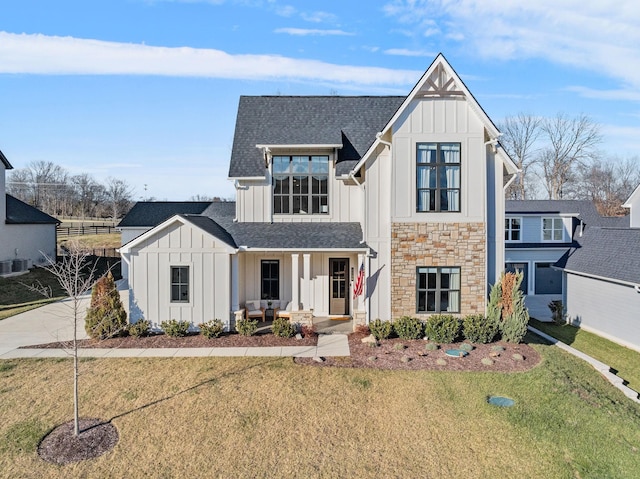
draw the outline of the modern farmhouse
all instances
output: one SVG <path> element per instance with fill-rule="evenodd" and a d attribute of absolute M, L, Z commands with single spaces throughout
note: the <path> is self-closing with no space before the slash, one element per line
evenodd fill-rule
<path fill-rule="evenodd" d="M 307 323 L 318 317 L 352 318 L 356 324 L 379 318 L 388 320 L 405 315 L 421 317 L 440 312 L 463 314 L 484 313 L 488 288 L 504 269 L 504 188 L 519 170 L 498 143 L 499 131 L 443 56 L 439 54 L 407 96 L 244 96 L 240 98 L 229 171 L 236 190 L 236 203 L 211 203 L 194 208 L 178 203 L 146 203 L 137 205 L 120 223 L 127 240 L 120 250 L 128 273 L 131 321 L 144 317 L 155 325 L 171 317 L 197 323 L 218 317 L 228 325 L 248 312 L 279 308 L 295 322 Z"/>

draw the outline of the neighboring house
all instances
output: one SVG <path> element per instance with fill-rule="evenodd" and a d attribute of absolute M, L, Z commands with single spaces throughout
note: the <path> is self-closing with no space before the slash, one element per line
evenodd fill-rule
<path fill-rule="evenodd" d="M 199 322 L 219 317 L 229 326 L 242 316 L 244 305 L 252 300 L 270 301 L 289 310 L 292 322 L 309 322 L 314 317 L 352 317 L 357 325 L 378 318 L 387 320 L 407 315 L 423 318 L 441 312 L 463 315 L 485 312 L 487 292 L 504 267 L 504 189 L 518 169 L 498 143 L 499 131 L 443 56 L 438 56 L 407 97 L 275 96 L 240 97 L 229 175 L 237 191 L 234 211 L 225 203 L 184 204 L 169 212 L 167 204 L 146 203 L 135 207 L 119 224 L 132 237 L 120 250 L 128 271 L 131 320 L 143 317 L 155 324 L 170 318 Z"/>
<path fill-rule="evenodd" d="M 504 239 L 505 243 L 505 271 L 523 271 L 524 277 L 521 288 L 527 296 L 548 295 L 560 299 L 563 292 L 562 272 L 552 266 L 571 248 L 580 242 L 585 231 L 593 227 L 616 226 L 624 222 L 625 218 L 608 218 L 600 216 L 592 202 L 584 200 L 507 200 L 506 205 Z"/>
<path fill-rule="evenodd" d="M 56 252 L 56 227 L 59 221 L 39 210 L 5 193 L 5 171 L 13 168 L 0 150 L 0 275 L 6 275 L 23 272 L 34 265 L 45 263 L 43 253 L 50 257 L 55 258 Z"/>
<path fill-rule="evenodd" d="M 618 219 L 619 225 L 588 228 L 578 243 L 572 246 L 554 266 L 560 268 L 563 275 L 565 287 L 563 295 L 567 318 L 570 323 L 636 350 L 640 352 L 640 187 L 638 187 L 623 206 L 630 208 L 630 216 Z"/>

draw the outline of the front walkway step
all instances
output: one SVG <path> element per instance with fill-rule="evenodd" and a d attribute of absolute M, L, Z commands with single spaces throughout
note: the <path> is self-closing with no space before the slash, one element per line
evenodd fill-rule
<path fill-rule="evenodd" d="M 350 356 L 350 352 L 347 335 L 343 334 L 337 334 L 326 335 L 321 334 L 318 338 L 317 352 L 317 356 L 321 357 L 338 356 Z"/>

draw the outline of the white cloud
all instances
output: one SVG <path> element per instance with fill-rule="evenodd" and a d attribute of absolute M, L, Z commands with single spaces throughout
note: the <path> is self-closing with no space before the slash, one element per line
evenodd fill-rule
<path fill-rule="evenodd" d="M 613 90 L 601 90 L 580 86 L 571 86 L 566 88 L 567 91 L 572 91 L 577 93 L 583 97 L 593 99 L 609 100 L 632 101 L 640 101 L 640 91 L 636 90 L 621 89 Z"/>
<path fill-rule="evenodd" d="M 305 21 L 317 23 L 330 22 L 334 22 L 337 18 L 334 14 L 320 11 L 309 13 L 302 13 L 301 16 Z"/>
<path fill-rule="evenodd" d="M 562 0 L 511 1 L 497 0 L 394 0 L 385 6 L 384 11 L 405 25 L 412 25 L 414 29 L 428 31 L 437 25 L 449 39 L 464 39 L 464 48 L 468 51 L 487 59 L 504 60 L 530 58 L 540 58 L 559 64 L 597 72 L 619 80 L 636 89 L 640 88 L 640 40 L 640 9 L 636 0 Z"/>
<path fill-rule="evenodd" d="M 401 56 L 420 57 L 434 57 L 438 54 L 424 50 L 414 50 L 399 48 L 393 48 L 391 49 L 387 49 L 382 53 L 389 55 Z"/>
<path fill-rule="evenodd" d="M 68 37 L 47 36 L 40 34 L 15 34 L 0 31 L 0 73 L 59 75 L 147 75 L 255 80 L 265 81 L 286 79 L 290 80 L 335 83 L 343 85 L 372 85 L 389 87 L 414 84 L 422 72 L 410 70 L 396 70 L 385 68 L 342 65 L 313 60 L 292 58 L 275 55 L 241 54 L 233 55 L 220 50 L 183 47 L 173 48 L 101 41 Z"/>
<path fill-rule="evenodd" d="M 325 30 L 321 29 L 313 29 L 291 28 L 279 28 L 273 31 L 276 33 L 283 33 L 296 36 L 350 36 L 355 34 L 340 30 L 332 29 Z"/>

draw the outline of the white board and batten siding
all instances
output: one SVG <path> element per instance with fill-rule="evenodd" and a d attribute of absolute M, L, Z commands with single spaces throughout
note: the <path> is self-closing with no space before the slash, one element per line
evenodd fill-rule
<path fill-rule="evenodd" d="M 328 214 L 316 214 L 310 215 L 296 214 L 278 214 L 272 215 L 273 203 L 273 194 L 272 179 L 270 171 L 265 170 L 266 178 L 258 180 L 239 180 L 240 187 L 236 189 L 236 208 L 238 222 L 362 222 L 362 192 L 355 184 L 336 179 L 333 154 L 329 154 L 330 165 L 328 182 L 329 210 Z M 296 154 L 312 155 L 325 153 L 311 150 Z M 295 154 L 290 151 L 285 154 Z"/>
<path fill-rule="evenodd" d="M 573 324 L 640 352 L 640 295 L 633 286 L 598 279 L 565 272 L 565 289 L 564 300 L 569 321 Z"/>
<path fill-rule="evenodd" d="M 120 227 L 121 237 L 121 246 L 126 244 L 151 229 L 151 227 Z M 123 261 L 121 264 L 121 274 L 124 280 L 129 278 L 128 267 L 127 263 Z"/>
<path fill-rule="evenodd" d="M 214 319 L 221 319 L 228 327 L 231 314 L 230 296 L 231 280 L 231 263 L 230 256 L 234 249 L 191 224 L 176 221 L 133 247 L 129 255 L 130 316 L 133 323 L 141 318 L 149 320 L 156 328 L 162 321 L 172 319 L 189 321 L 194 325 Z M 189 301 L 184 303 L 171 302 L 171 281 L 170 274 L 172 266 L 189 266 Z"/>

